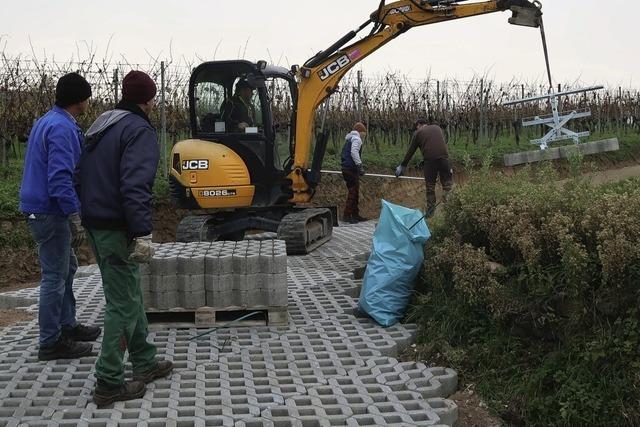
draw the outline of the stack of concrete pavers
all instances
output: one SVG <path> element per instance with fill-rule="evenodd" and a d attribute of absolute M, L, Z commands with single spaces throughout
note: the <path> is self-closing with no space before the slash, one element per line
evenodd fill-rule
<path fill-rule="evenodd" d="M 225 242 L 221 244 L 213 245 L 207 251 L 205 259 L 205 288 L 207 305 L 211 307 L 227 307 L 231 306 L 244 307 L 287 307 L 287 259 L 285 242 L 280 240 L 274 240 L 252 241 L 246 240 L 238 242 Z"/>
<path fill-rule="evenodd" d="M 156 251 L 149 265 L 141 267 L 141 284 L 146 308 L 158 310 L 182 309 L 193 310 L 206 306 L 212 308 L 267 308 L 276 307 L 285 308 L 287 304 L 287 259 L 285 242 L 280 240 L 179 243 L 170 243 L 156 246 Z"/>

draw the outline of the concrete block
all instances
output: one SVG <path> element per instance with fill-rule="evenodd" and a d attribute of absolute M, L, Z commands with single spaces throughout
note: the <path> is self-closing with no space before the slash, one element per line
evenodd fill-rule
<path fill-rule="evenodd" d="M 204 292 L 205 288 L 205 275 L 181 275 L 177 277 L 177 292 L 197 292 L 201 291 Z"/>
<path fill-rule="evenodd" d="M 149 288 L 149 292 L 156 293 L 177 292 L 177 276 L 173 275 L 169 276 L 157 276 L 153 275 L 151 278 Z"/>
<path fill-rule="evenodd" d="M 162 310 L 167 309 L 176 308 L 180 306 L 177 292 L 166 292 L 162 293 L 156 293 L 154 296 L 152 293 L 152 299 L 155 298 L 155 308 Z"/>
<path fill-rule="evenodd" d="M 199 291 L 195 292 L 182 292 L 178 293 L 178 302 L 180 307 L 187 309 L 196 309 L 206 305 L 206 296 L 205 291 Z"/>
<path fill-rule="evenodd" d="M 167 275 L 175 275 L 177 271 L 177 257 L 172 255 L 160 256 L 154 255 L 150 263 L 150 270 L 152 275 L 160 276 Z"/>
<path fill-rule="evenodd" d="M 264 305 L 272 307 L 287 307 L 288 303 L 288 293 L 286 288 L 282 289 L 278 289 L 274 290 L 267 289 L 267 290 L 262 289 L 262 298 L 264 302 Z"/>
<path fill-rule="evenodd" d="M 259 288 L 258 283 L 258 274 L 235 274 L 232 276 L 233 290 L 245 292 L 246 291 L 257 289 Z"/>
<path fill-rule="evenodd" d="M 260 272 L 260 256 L 258 252 L 248 252 L 245 259 L 245 263 L 246 273 L 251 275 L 256 274 Z"/>
<path fill-rule="evenodd" d="M 596 154 L 619 150 L 619 142 L 617 138 L 581 143 L 577 145 L 571 145 L 549 148 L 545 150 L 536 150 L 524 152 L 507 154 L 503 157 L 505 166 L 512 166 L 549 160 L 568 158 L 578 152 L 584 155 Z"/>
<path fill-rule="evenodd" d="M 229 274 L 224 275 L 206 275 L 204 285 L 206 291 L 211 292 L 219 292 L 232 291 L 234 288 L 234 284 L 233 275 Z"/>
<path fill-rule="evenodd" d="M 282 253 L 274 255 L 274 268 L 273 273 L 275 274 L 282 273 L 286 273 L 287 269 L 287 258 L 286 251 L 283 255 Z"/>
<path fill-rule="evenodd" d="M 224 308 L 236 305 L 236 297 L 235 292 L 231 291 L 217 292 L 212 292 L 206 291 L 206 305 L 213 308 Z"/>

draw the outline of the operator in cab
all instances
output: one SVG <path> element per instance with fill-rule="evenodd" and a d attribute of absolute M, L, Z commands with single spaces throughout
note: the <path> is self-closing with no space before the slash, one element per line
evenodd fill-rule
<path fill-rule="evenodd" d="M 250 85 L 245 79 L 240 79 L 235 86 L 235 93 L 231 98 L 224 101 L 220 108 L 221 117 L 226 123 L 228 129 L 232 132 L 244 132 L 246 128 L 254 126 L 256 122 L 255 117 L 255 108 L 252 102 L 253 93 L 254 89 Z"/>

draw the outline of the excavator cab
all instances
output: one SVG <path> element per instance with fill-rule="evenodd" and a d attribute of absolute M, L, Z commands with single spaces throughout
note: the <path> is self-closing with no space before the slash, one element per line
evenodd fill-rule
<path fill-rule="evenodd" d="M 292 155 L 294 118 L 293 114 L 297 93 L 297 86 L 289 70 L 279 67 L 267 66 L 265 62 L 254 63 L 247 61 L 217 61 L 202 63 L 193 71 L 189 86 L 189 102 L 191 139 L 177 143 L 173 150 L 170 182 L 174 199 L 180 207 L 188 209 L 208 209 L 269 206 L 285 203 L 292 197 L 284 184 L 286 164 Z"/>

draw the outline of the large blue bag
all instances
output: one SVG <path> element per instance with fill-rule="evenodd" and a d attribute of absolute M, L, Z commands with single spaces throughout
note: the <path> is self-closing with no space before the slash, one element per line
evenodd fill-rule
<path fill-rule="evenodd" d="M 411 298 L 416 279 L 424 259 L 424 246 L 431 234 L 422 213 L 419 211 L 392 204 L 383 199 L 381 216 L 373 237 L 373 245 L 370 257 L 367 264 L 359 300 L 359 309 L 365 312 L 381 325 L 385 327 L 392 326 L 401 319 Z"/>

